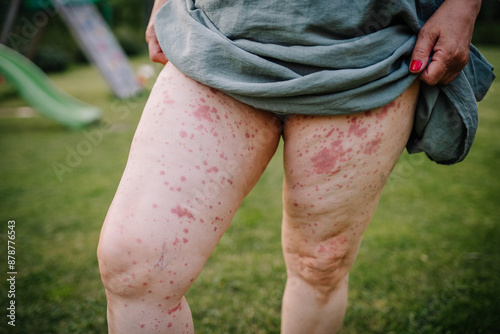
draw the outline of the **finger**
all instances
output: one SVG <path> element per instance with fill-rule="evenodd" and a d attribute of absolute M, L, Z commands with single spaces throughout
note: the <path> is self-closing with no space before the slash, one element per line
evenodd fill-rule
<path fill-rule="evenodd" d="M 168 62 L 168 60 L 165 55 L 161 52 L 154 55 L 151 59 L 154 62 L 160 63 L 164 65 Z"/>
<path fill-rule="evenodd" d="M 162 64 L 166 64 L 168 61 L 161 48 L 155 35 L 155 37 L 150 39 L 148 43 L 148 46 L 150 58 L 153 62 L 161 63 Z"/>
<path fill-rule="evenodd" d="M 431 61 L 423 72 L 421 73 L 420 78 L 422 81 L 431 86 L 433 86 L 440 82 L 444 77 L 446 73 L 447 67 L 445 61 L 444 61 L 440 51 L 437 51 L 433 56 Z"/>
<path fill-rule="evenodd" d="M 429 85 L 443 84 L 444 85 L 448 84 L 456 78 L 468 61 L 468 51 L 458 50 L 458 47 L 454 45 L 445 45 L 438 42 L 435 48 L 436 50 L 431 61 L 425 70 L 420 76 L 421 80 Z"/>
<path fill-rule="evenodd" d="M 438 34 L 431 31 L 426 30 L 424 26 L 420 31 L 412 54 L 411 61 L 409 69 L 411 73 L 418 73 L 422 71 L 426 68 L 429 57 L 432 51 L 438 37 Z"/>

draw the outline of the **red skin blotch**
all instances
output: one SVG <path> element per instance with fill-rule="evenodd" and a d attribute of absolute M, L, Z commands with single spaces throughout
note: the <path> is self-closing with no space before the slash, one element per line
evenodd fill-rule
<path fill-rule="evenodd" d="M 393 100 L 392 102 L 385 106 L 384 106 L 380 112 L 376 114 L 377 119 L 381 120 L 382 119 L 386 117 L 388 113 L 389 109 L 395 108 L 396 104 Z"/>
<path fill-rule="evenodd" d="M 185 217 L 187 217 L 191 219 L 194 219 L 194 217 L 192 213 L 188 210 L 185 207 L 184 209 L 179 206 L 181 205 L 176 205 L 178 206 L 172 209 L 171 208 L 171 212 L 175 214 L 180 218 Z"/>
<path fill-rule="evenodd" d="M 200 105 L 198 109 L 193 114 L 197 119 L 201 121 L 203 119 L 204 119 L 210 122 L 213 122 L 213 120 L 210 115 L 210 107 L 207 105 Z"/>
<path fill-rule="evenodd" d="M 180 136 L 183 138 L 187 137 L 187 133 L 186 132 L 182 130 L 181 132 L 180 130 Z"/>
<path fill-rule="evenodd" d="M 213 107 L 211 111 L 209 105 L 199 105 L 199 108 L 192 114 L 199 120 L 206 120 L 210 122 L 214 122 L 211 116 L 211 113 L 215 114 L 217 113 L 217 109 Z M 216 117 L 218 119 L 220 118 L 217 114 Z"/>
<path fill-rule="evenodd" d="M 374 153 L 379 149 L 381 141 L 381 138 L 377 138 L 367 143 L 367 144 L 363 152 L 365 154 L 370 155 Z"/>
<path fill-rule="evenodd" d="M 181 309 L 181 302 L 179 302 L 179 304 L 175 307 L 169 310 L 168 309 L 168 314 L 172 314 L 172 313 L 176 312 L 176 311 Z"/>
<path fill-rule="evenodd" d="M 206 173 L 210 173 L 212 172 L 216 173 L 218 172 L 218 168 L 214 166 L 212 167 L 211 168 L 206 170 Z"/>
<path fill-rule="evenodd" d="M 343 150 L 340 140 L 333 142 L 331 148 L 324 148 L 314 156 L 311 159 L 314 165 L 313 164 L 314 171 L 318 174 L 329 173 L 334 174 L 340 171 L 340 167 L 334 170 L 338 161 L 345 161 L 344 157 L 347 152 Z"/>
<path fill-rule="evenodd" d="M 354 135 L 359 138 L 366 134 L 367 130 L 367 128 L 362 128 L 359 126 L 361 125 L 356 122 L 356 118 L 355 116 L 352 120 L 352 123 L 348 131 L 348 136 L 353 135 Z"/>

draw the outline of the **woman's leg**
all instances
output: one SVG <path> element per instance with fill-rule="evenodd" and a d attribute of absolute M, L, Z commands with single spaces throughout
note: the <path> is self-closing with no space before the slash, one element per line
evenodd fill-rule
<path fill-rule="evenodd" d="M 285 175 L 283 201 L 284 207 L 282 241 L 288 276 L 284 297 L 282 315 L 282 332 L 287 334 L 294 333 L 335 333 L 341 326 L 347 303 L 348 272 L 356 257 L 363 233 L 371 219 L 384 186 L 408 139 L 412 126 L 419 84 L 417 82 L 391 104 L 379 109 L 349 116 L 295 116 L 287 118 L 284 129 L 285 149 Z"/>
<path fill-rule="evenodd" d="M 127 166 L 103 227 L 98 249 L 99 264 L 108 299 L 108 320 L 110 333 L 174 333 L 193 332 L 191 314 L 184 296 L 228 226 L 241 201 L 255 184 L 275 152 L 281 132 L 281 123 L 274 115 L 256 110 L 206 86 L 202 85 L 183 75 L 168 63 L 158 79 L 147 104 L 133 141 Z"/>

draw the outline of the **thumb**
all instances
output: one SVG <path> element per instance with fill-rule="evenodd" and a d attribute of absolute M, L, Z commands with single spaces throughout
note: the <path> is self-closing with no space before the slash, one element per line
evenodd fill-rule
<path fill-rule="evenodd" d="M 421 31 L 418 36 L 415 46 L 412 53 L 409 69 L 411 73 L 418 73 L 424 70 L 427 65 L 432 51 L 434 47 L 436 40 L 431 34 L 427 34 Z"/>

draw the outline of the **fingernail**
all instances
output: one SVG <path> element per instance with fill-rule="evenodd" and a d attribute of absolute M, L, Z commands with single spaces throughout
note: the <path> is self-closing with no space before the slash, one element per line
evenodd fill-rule
<path fill-rule="evenodd" d="M 410 65 L 410 71 L 418 71 L 420 70 L 422 66 L 422 62 L 418 60 L 413 60 Z"/>

